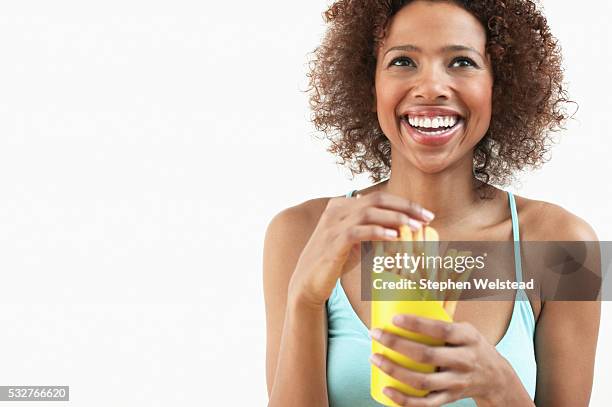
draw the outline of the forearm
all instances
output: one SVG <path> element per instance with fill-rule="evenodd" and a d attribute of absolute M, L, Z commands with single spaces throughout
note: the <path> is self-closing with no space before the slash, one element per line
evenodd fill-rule
<path fill-rule="evenodd" d="M 492 391 L 491 396 L 486 399 L 475 399 L 476 403 L 478 407 L 535 407 L 535 404 L 526 390 L 518 376 L 510 364 L 506 361 L 500 372 L 500 379 L 498 389 Z"/>
<path fill-rule="evenodd" d="M 325 345 L 326 332 L 324 332 L 326 315 L 324 307 L 303 306 L 296 300 L 288 299 L 286 310 L 276 372 L 268 406 L 273 407 L 290 405 L 297 407 L 328 406 L 326 380 L 326 364 Z"/>

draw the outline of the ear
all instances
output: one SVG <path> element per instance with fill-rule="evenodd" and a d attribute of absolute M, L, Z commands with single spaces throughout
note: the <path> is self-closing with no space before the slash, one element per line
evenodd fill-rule
<path fill-rule="evenodd" d="M 493 67 L 491 54 L 487 51 L 486 53 L 485 51 L 486 62 L 488 66 L 489 74 L 491 75 L 492 81 L 492 87 L 494 82 Z"/>

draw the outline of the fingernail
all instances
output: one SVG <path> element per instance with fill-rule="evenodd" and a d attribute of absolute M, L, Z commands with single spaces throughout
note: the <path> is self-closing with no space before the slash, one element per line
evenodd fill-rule
<path fill-rule="evenodd" d="M 422 216 L 428 221 L 430 221 L 434 219 L 435 215 L 431 212 L 425 209 L 423 209 L 422 212 Z"/>
<path fill-rule="evenodd" d="M 392 318 L 392 322 L 396 325 L 400 325 L 404 323 L 405 322 L 405 318 L 401 315 L 396 315 Z"/>
<path fill-rule="evenodd" d="M 382 331 L 379 329 L 371 329 L 369 332 L 370 338 L 372 338 L 378 340 L 379 340 L 382 334 Z"/>
<path fill-rule="evenodd" d="M 381 356 L 378 354 L 374 354 L 369 357 L 370 362 L 377 366 L 380 366 L 381 362 Z"/>
<path fill-rule="evenodd" d="M 413 219 L 410 219 L 408 223 L 409 227 L 414 230 L 418 230 L 422 227 L 422 223 L 417 221 Z"/>
<path fill-rule="evenodd" d="M 388 387 L 384 387 L 383 389 L 383 393 L 387 396 L 392 396 L 392 392 Z"/>
<path fill-rule="evenodd" d="M 384 233 L 386 237 L 394 238 L 398 237 L 398 233 L 397 230 L 393 229 L 385 229 Z"/>

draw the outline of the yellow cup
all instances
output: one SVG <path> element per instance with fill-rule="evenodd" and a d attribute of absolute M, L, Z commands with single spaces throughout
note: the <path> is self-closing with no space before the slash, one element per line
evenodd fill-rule
<path fill-rule="evenodd" d="M 444 345 L 443 341 L 399 328 L 392 323 L 392 318 L 398 314 L 411 314 L 449 322 L 453 321 L 444 309 L 441 301 L 371 301 L 372 311 L 371 316 L 372 328 L 378 328 L 418 342 L 434 346 Z M 428 391 L 416 389 L 409 385 L 401 382 L 387 374 L 375 366 L 371 364 L 371 396 L 378 402 L 387 406 L 399 406 L 382 392 L 383 388 L 388 386 L 399 390 L 408 395 L 423 397 L 428 394 Z M 411 370 L 429 373 L 435 371 L 436 366 L 419 363 L 402 354 L 394 351 L 373 340 L 372 345 L 372 353 L 379 353 L 393 361 Z"/>

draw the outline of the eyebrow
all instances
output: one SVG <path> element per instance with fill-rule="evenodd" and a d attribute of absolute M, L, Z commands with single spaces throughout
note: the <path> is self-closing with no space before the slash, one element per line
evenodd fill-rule
<path fill-rule="evenodd" d="M 467 46 L 461 45 L 448 45 L 441 48 L 440 51 L 444 52 L 453 51 L 470 51 L 475 53 L 484 59 L 481 53 L 476 50 L 475 48 Z M 420 48 L 414 45 L 409 44 L 407 45 L 396 46 L 389 49 L 385 52 L 385 55 L 390 52 L 396 50 L 422 52 Z"/>

